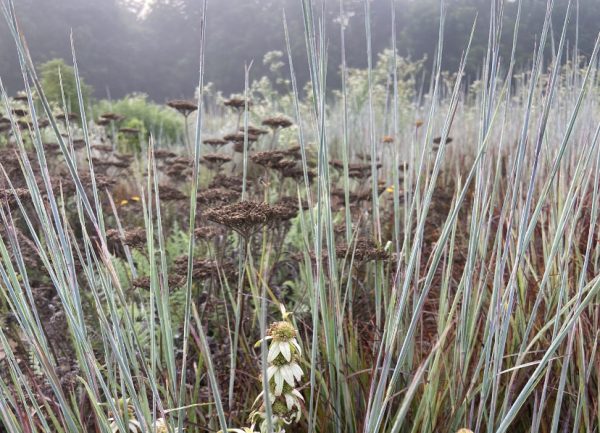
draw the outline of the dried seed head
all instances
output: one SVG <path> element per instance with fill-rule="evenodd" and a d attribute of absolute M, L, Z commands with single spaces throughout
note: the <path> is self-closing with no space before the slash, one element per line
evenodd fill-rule
<path fill-rule="evenodd" d="M 179 112 L 186 117 L 190 114 L 198 109 L 198 105 L 194 101 L 186 100 L 172 100 L 167 102 L 167 106 L 173 108 Z"/>
<path fill-rule="evenodd" d="M 205 214 L 208 220 L 224 225 L 236 231 L 246 238 L 273 219 L 273 207 L 265 203 L 249 201 L 243 201 L 238 203 L 221 206 L 207 210 Z"/>
<path fill-rule="evenodd" d="M 436 144 L 440 144 L 442 140 L 442 137 L 437 137 L 433 139 L 433 143 Z M 447 144 L 453 141 L 453 138 L 451 137 L 447 137 L 445 143 Z"/>
<path fill-rule="evenodd" d="M 240 196 L 240 192 L 235 190 L 224 188 L 210 188 L 200 192 L 197 196 L 197 199 L 200 204 L 206 204 L 215 205 L 229 203 L 234 200 L 238 200 Z"/>
<path fill-rule="evenodd" d="M 129 134 L 134 135 L 139 133 L 141 131 L 137 128 L 124 127 L 119 129 L 119 132 L 126 134 Z"/>
<path fill-rule="evenodd" d="M 232 157 L 228 155 L 224 154 L 211 153 L 209 154 L 205 154 L 203 157 L 203 161 L 211 165 L 219 166 L 227 162 L 231 161 Z"/>
<path fill-rule="evenodd" d="M 259 128 L 249 124 L 247 128 L 248 134 L 259 136 L 268 134 L 268 131 L 264 129 Z M 239 126 L 239 131 L 243 133 L 245 129 L 244 126 Z"/>
<path fill-rule="evenodd" d="M 107 112 L 100 115 L 100 118 L 109 120 L 110 121 L 117 121 L 115 122 L 121 121 L 125 119 L 125 117 L 116 113 L 111 112 Z"/>
<path fill-rule="evenodd" d="M 11 110 L 14 115 L 18 117 L 23 117 L 27 115 L 28 113 L 29 112 L 25 109 L 21 108 L 14 108 Z"/>
<path fill-rule="evenodd" d="M 154 150 L 154 157 L 158 159 L 168 159 L 177 157 L 177 154 L 171 151 L 170 151 L 163 149 L 158 149 Z"/>
<path fill-rule="evenodd" d="M 236 191 L 241 193 L 243 180 L 241 177 L 233 176 L 228 176 L 221 174 L 217 174 L 213 179 L 209 185 L 209 189 L 222 188 Z M 248 178 L 247 181 L 248 184 Z"/>
<path fill-rule="evenodd" d="M 188 197 L 183 193 L 179 190 L 171 186 L 167 185 L 160 185 L 159 188 L 159 192 L 160 200 L 167 201 L 178 201 L 187 199 Z"/>
<path fill-rule="evenodd" d="M 359 262 L 363 262 L 377 260 L 387 260 L 389 257 L 389 253 L 370 239 L 363 238 L 359 238 L 355 243 L 350 245 L 343 244 L 336 246 L 336 256 L 339 258 L 346 258 L 344 257 L 353 258 Z"/>
<path fill-rule="evenodd" d="M 204 144 L 214 146 L 223 146 L 227 144 L 228 143 L 226 140 L 219 138 L 207 138 L 203 140 L 203 142 Z"/>
<path fill-rule="evenodd" d="M 208 226 L 204 226 L 202 227 L 198 227 L 194 230 L 194 234 L 196 238 L 206 240 L 210 240 L 222 235 L 222 231 L 216 227 Z"/>
<path fill-rule="evenodd" d="M 238 110 L 242 110 L 245 108 L 246 104 L 246 99 L 241 97 L 232 97 L 224 101 L 224 105 L 233 109 Z M 252 101 L 248 99 L 247 103 L 248 107 L 252 107 Z"/>
<path fill-rule="evenodd" d="M 262 124 L 269 127 L 274 130 L 280 128 L 287 128 L 293 125 L 292 121 L 286 117 L 282 116 L 274 116 L 266 118 L 262 121 Z"/>
<path fill-rule="evenodd" d="M 222 138 L 228 142 L 232 142 L 238 144 L 242 144 L 244 143 L 245 135 L 243 132 L 236 132 L 228 134 L 227 134 Z M 258 140 L 258 136 L 252 134 L 248 134 L 247 138 L 250 143 Z"/>

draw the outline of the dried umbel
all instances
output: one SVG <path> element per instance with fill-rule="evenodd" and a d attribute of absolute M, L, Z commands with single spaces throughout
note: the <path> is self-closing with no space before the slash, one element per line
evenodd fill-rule
<path fill-rule="evenodd" d="M 13 193 L 13 190 L 8 188 L 2 188 L 0 191 L 0 199 L 2 203 L 6 203 L 11 209 L 17 207 L 19 200 L 22 200 L 29 196 L 30 193 L 28 189 L 24 188 L 15 188 Z"/>
<path fill-rule="evenodd" d="M 200 192 L 197 196 L 197 199 L 200 204 L 205 204 L 213 205 L 220 204 L 229 203 L 240 198 L 240 192 L 235 190 L 224 188 L 210 188 Z"/>
<path fill-rule="evenodd" d="M 281 173 L 284 178 L 289 178 L 293 179 L 297 181 L 304 181 L 304 172 L 302 167 L 297 166 L 286 170 Z M 317 175 L 316 171 L 312 169 L 307 169 L 306 175 L 310 183 Z"/>
<path fill-rule="evenodd" d="M 26 102 L 28 101 L 28 97 L 26 93 L 25 92 L 21 92 L 19 93 L 13 97 L 13 100 L 21 102 Z"/>
<path fill-rule="evenodd" d="M 171 151 L 169 151 L 165 149 L 158 149 L 154 150 L 154 157 L 157 159 L 168 159 L 177 157 L 177 154 Z"/>
<path fill-rule="evenodd" d="M 125 127 L 123 127 L 119 129 L 119 132 L 124 133 L 122 134 L 134 135 L 138 134 L 141 131 L 137 128 Z"/>
<path fill-rule="evenodd" d="M 372 165 L 369 163 L 348 163 L 348 173 L 349 177 L 362 179 L 370 177 L 372 172 Z M 330 165 L 339 170 L 342 170 L 344 167 L 343 162 L 338 160 L 330 160 Z M 377 168 L 381 168 L 382 164 L 379 163 L 375 165 Z"/>
<path fill-rule="evenodd" d="M 218 167 L 225 163 L 230 162 L 232 158 L 231 156 L 224 154 L 211 153 L 209 154 L 205 154 L 202 159 L 210 167 Z"/>
<path fill-rule="evenodd" d="M 372 188 L 364 188 L 356 191 L 350 191 L 349 194 L 350 206 L 358 206 L 362 202 L 368 202 L 372 200 Z M 330 193 L 331 197 L 343 201 L 345 200 L 345 190 L 337 188 L 331 190 Z M 382 194 L 388 187 L 384 183 L 378 182 L 378 194 Z"/>
<path fill-rule="evenodd" d="M 50 153 L 58 151 L 60 148 L 58 144 L 53 142 L 45 142 L 41 144 L 45 152 L 49 152 Z"/>
<path fill-rule="evenodd" d="M 252 106 L 252 102 L 250 100 L 246 101 L 246 99 L 239 97 L 232 97 L 224 101 L 224 105 L 230 108 L 237 110 L 243 110 L 247 104 L 248 107 Z"/>
<path fill-rule="evenodd" d="M 294 206 L 287 203 L 282 204 L 277 204 L 273 205 L 272 214 L 274 220 L 282 222 L 291 220 L 293 218 L 298 214 L 298 210 L 297 206 Z"/>
<path fill-rule="evenodd" d="M 110 121 L 114 121 L 116 122 L 121 121 L 125 119 L 125 117 L 116 113 L 111 112 L 107 112 L 100 115 L 101 120 L 102 119 L 105 119 Z"/>
<path fill-rule="evenodd" d="M 75 139 L 72 141 L 73 147 L 74 149 L 78 150 L 83 148 L 87 145 L 86 144 L 85 140 L 81 139 Z"/>
<path fill-rule="evenodd" d="M 132 154 L 127 154 L 115 153 L 114 152 L 113 157 L 122 162 L 125 162 L 129 164 L 133 163 L 134 157 Z"/>
<path fill-rule="evenodd" d="M 262 121 L 262 124 L 274 130 L 287 128 L 293 125 L 293 122 L 289 118 L 282 116 L 274 116 L 266 118 Z"/>
<path fill-rule="evenodd" d="M 198 227 L 194 229 L 194 234 L 195 238 L 204 240 L 208 241 L 216 238 L 222 236 L 222 230 L 220 230 L 216 227 L 208 226 L 204 226 L 202 227 Z"/>
<path fill-rule="evenodd" d="M 14 115 L 18 117 L 25 117 L 28 113 L 29 112 L 25 109 L 21 108 L 14 108 L 11 110 Z"/>
<path fill-rule="evenodd" d="M 94 145 L 92 146 L 92 150 L 93 150 L 104 153 L 112 152 L 113 151 L 113 147 L 110 145 Z"/>
<path fill-rule="evenodd" d="M 442 137 L 436 137 L 433 139 L 433 143 L 436 144 L 440 144 L 442 140 Z M 453 139 L 452 137 L 447 137 L 445 141 L 446 144 L 452 143 Z"/>
<path fill-rule="evenodd" d="M 96 185 L 97 189 L 106 189 L 111 187 L 116 184 L 116 179 L 100 175 L 96 175 L 94 178 Z M 92 188 L 92 180 L 89 173 L 84 173 L 79 176 L 82 183 L 84 187 L 88 188 Z"/>
<path fill-rule="evenodd" d="M 229 266 L 225 265 L 223 269 L 222 269 L 217 261 L 208 259 L 194 259 L 192 266 L 192 277 L 197 280 L 204 280 L 213 277 L 218 277 L 220 270 L 229 270 Z M 174 260 L 173 269 L 176 275 L 187 275 L 188 260 L 188 256 L 179 256 Z"/>
<path fill-rule="evenodd" d="M 22 119 L 18 120 L 17 119 L 17 124 L 19 127 L 19 128 L 24 130 L 29 129 L 33 127 L 32 123 L 26 120 Z"/>
<path fill-rule="evenodd" d="M 103 160 L 96 158 L 92 157 L 92 162 L 95 168 L 107 168 L 111 167 L 118 168 L 124 169 L 122 168 L 127 168 L 131 165 L 129 161 L 112 160 Z"/>
<path fill-rule="evenodd" d="M 382 138 L 382 142 L 387 144 L 395 142 L 394 141 L 394 137 L 392 136 L 387 135 Z"/>
<path fill-rule="evenodd" d="M 226 140 L 219 138 L 205 138 L 207 139 L 203 139 L 203 143 L 210 146 L 217 147 L 226 145 L 228 143 Z"/>
<path fill-rule="evenodd" d="M 303 211 L 309 209 L 308 203 L 304 201 L 303 200 L 300 204 L 299 203 L 298 197 L 288 196 L 284 196 L 275 204 L 279 205 L 291 207 L 295 209 L 299 209 L 299 204 Z"/>
<path fill-rule="evenodd" d="M 40 128 L 44 128 L 49 126 L 50 124 L 49 120 L 46 118 L 41 118 L 39 119 L 38 120 L 38 127 Z"/>
<path fill-rule="evenodd" d="M 184 156 L 177 156 L 179 157 L 172 158 L 170 162 L 173 164 L 180 164 L 184 165 L 191 166 L 193 165 L 193 161 L 189 158 Z"/>
<path fill-rule="evenodd" d="M 190 114 L 198 109 L 198 106 L 196 102 L 188 100 L 172 100 L 168 101 L 166 105 L 176 110 L 181 113 L 185 118 Z"/>
<path fill-rule="evenodd" d="M 150 277 L 145 276 L 139 277 L 132 280 L 132 287 L 135 289 L 139 289 L 150 290 L 151 286 L 151 282 Z M 179 287 L 183 284 L 181 275 L 169 275 L 168 279 L 168 283 L 171 288 L 175 287 Z"/>
<path fill-rule="evenodd" d="M 172 179 L 176 181 L 185 179 L 191 175 L 191 168 L 188 164 L 176 163 L 170 165 L 166 168 L 165 173 Z"/>
<path fill-rule="evenodd" d="M 179 190 L 171 186 L 167 185 L 160 185 L 159 188 L 159 192 L 160 200 L 165 201 L 179 201 L 188 199 L 188 196 L 187 196 Z"/>
<path fill-rule="evenodd" d="M 217 174 L 213 179 L 209 185 L 210 189 L 218 188 L 222 188 L 236 191 L 241 193 L 242 189 L 243 179 L 237 176 L 227 176 L 223 174 Z"/>
<path fill-rule="evenodd" d="M 259 136 L 268 134 L 268 131 L 264 129 L 251 125 L 248 125 L 247 130 L 248 134 Z M 244 126 L 239 126 L 239 131 L 243 133 L 245 130 Z"/>
<path fill-rule="evenodd" d="M 76 113 L 70 112 L 68 113 L 61 113 L 55 116 L 56 118 L 57 119 L 63 121 L 63 122 L 72 121 L 76 120 L 78 117 Z"/>
<path fill-rule="evenodd" d="M 227 134 L 222 138 L 228 142 L 232 142 L 236 144 L 243 144 L 245 140 L 246 135 L 242 132 L 236 132 L 228 134 Z M 248 134 L 247 139 L 249 143 L 255 142 L 258 140 L 258 136 L 250 134 Z"/>
<path fill-rule="evenodd" d="M 349 245 L 341 244 L 336 247 L 336 256 L 339 258 L 352 258 L 356 261 L 360 262 L 364 262 L 378 260 L 387 260 L 389 257 L 389 253 L 370 239 L 360 238 L 353 244 Z"/>
<path fill-rule="evenodd" d="M 118 230 L 112 229 L 106 231 L 107 240 L 110 242 L 116 242 L 121 241 L 123 244 L 133 248 L 143 248 L 146 244 L 146 233 L 144 229 L 138 227 L 132 229 L 126 230 L 121 234 Z"/>
<path fill-rule="evenodd" d="M 132 280 L 132 287 L 138 289 L 142 289 L 149 290 L 151 285 L 151 282 L 149 277 L 145 276 L 143 277 L 139 277 Z"/>
<path fill-rule="evenodd" d="M 208 220 L 221 224 L 234 230 L 244 237 L 247 238 L 270 221 L 273 219 L 273 207 L 265 203 L 250 201 L 243 201 L 238 203 L 226 205 L 210 209 L 205 212 L 205 215 Z"/>
<path fill-rule="evenodd" d="M 258 152 L 250 156 L 250 159 L 256 164 L 271 168 L 278 168 L 280 162 L 286 158 L 287 154 L 282 151 L 264 151 L 262 152 Z"/>

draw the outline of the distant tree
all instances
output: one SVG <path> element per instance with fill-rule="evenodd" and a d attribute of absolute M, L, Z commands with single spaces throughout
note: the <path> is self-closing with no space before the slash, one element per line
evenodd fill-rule
<path fill-rule="evenodd" d="M 42 64 L 39 69 L 41 78 L 41 84 L 47 99 L 62 109 L 63 105 L 63 101 L 62 96 L 64 91 L 65 99 L 68 111 L 80 113 L 80 107 L 77 92 L 77 86 L 75 77 L 74 68 L 66 64 L 63 59 L 53 59 Z M 91 86 L 84 83 L 83 79 L 81 79 L 81 89 L 84 103 L 86 107 L 94 89 Z"/>
<path fill-rule="evenodd" d="M 183 122 L 180 115 L 174 110 L 163 105 L 157 104 L 148 99 L 147 95 L 138 93 L 128 95 L 122 99 L 114 100 L 99 100 L 94 106 L 94 111 L 96 115 L 106 112 L 113 112 L 125 117 L 126 121 L 122 126 L 140 129 L 141 137 L 147 141 L 151 133 L 158 143 L 164 142 L 171 143 L 177 141 L 183 132 Z M 135 120 L 134 124 L 129 122 Z"/>
<path fill-rule="evenodd" d="M 20 0 L 14 3 L 20 27 L 27 39 L 32 57 L 38 62 L 56 58 L 70 58 L 71 50 L 69 35 L 72 31 L 81 72 L 97 91 L 96 97 L 120 98 L 132 92 L 143 92 L 156 102 L 189 96 L 198 83 L 202 0 Z M 259 79 L 270 72 L 260 59 L 269 51 L 282 51 L 282 75 L 289 75 L 283 20 L 284 9 L 297 82 L 302 87 L 310 78 L 305 44 L 302 2 L 295 0 L 220 0 L 208 2 L 204 78 L 226 94 L 244 90 L 244 65 L 252 63 L 251 79 Z M 442 70 L 456 72 L 476 18 L 476 27 L 466 66 L 468 80 L 480 77 L 487 46 L 492 5 L 503 5 L 503 26 L 500 38 L 500 68 L 506 68 L 510 59 L 517 12 L 521 3 L 520 24 L 515 52 L 516 70 L 528 69 L 542 29 L 548 0 L 505 1 L 495 0 L 446 0 Z M 361 0 L 342 0 L 345 18 L 340 20 L 340 0 L 314 2 L 315 26 L 321 22 L 327 34 L 321 36 L 326 43 L 328 66 L 327 87 L 332 90 L 340 87 L 339 65 L 341 60 L 340 22 L 347 22 L 345 37 L 347 67 L 364 69 L 367 64 L 365 17 L 365 2 Z M 415 60 L 428 57 L 423 71 L 430 71 L 436 55 L 442 2 L 438 0 L 394 0 L 396 5 L 396 47 L 401 56 Z M 575 42 L 578 53 L 589 58 L 600 27 L 600 8 L 597 0 L 572 1 L 567 30 L 564 61 L 573 59 Z M 3 84 L 11 94 L 24 87 L 17 54 L 9 28 L 0 17 L 0 61 Z M 391 0 L 370 1 L 370 26 L 373 63 L 377 54 L 391 46 Z M 557 48 L 569 0 L 555 0 L 551 26 L 545 49 L 546 59 L 550 59 Z M 423 75 L 426 84 L 430 79 Z"/>

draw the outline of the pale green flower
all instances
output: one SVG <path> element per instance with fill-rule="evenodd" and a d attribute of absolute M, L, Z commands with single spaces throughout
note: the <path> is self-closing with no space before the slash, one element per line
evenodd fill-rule
<path fill-rule="evenodd" d="M 282 341 L 273 339 L 270 344 L 269 349 L 267 360 L 270 363 L 274 361 L 281 352 L 287 362 L 291 361 L 292 355 L 294 352 L 301 355 L 301 349 L 295 337 L 291 339 L 286 341 Z"/>
<path fill-rule="evenodd" d="M 168 425 L 167 424 L 164 418 L 159 418 L 155 421 L 153 431 L 153 433 L 169 433 Z M 172 428 L 171 432 L 175 433 L 179 433 L 182 431 L 178 428 Z"/>
<path fill-rule="evenodd" d="M 119 412 L 119 418 L 124 419 L 125 417 L 125 413 L 127 413 L 128 430 L 132 433 L 137 433 L 143 431 L 140 422 L 136 419 L 133 405 L 129 403 L 130 399 L 121 399 L 113 400 Z M 108 420 L 110 424 L 109 425 L 112 433 L 117 433 L 119 430 L 119 426 L 117 422 L 117 417 L 110 411 Z"/>
<path fill-rule="evenodd" d="M 267 370 L 267 377 L 268 381 L 274 380 L 275 384 L 275 388 L 274 392 L 275 396 L 281 396 L 285 382 L 291 387 L 294 388 L 301 379 L 303 375 L 303 371 L 297 363 L 293 362 L 288 364 L 278 365 L 270 365 Z"/>
<path fill-rule="evenodd" d="M 303 403 L 304 399 L 299 390 L 293 389 L 288 393 L 283 394 L 285 399 L 288 411 L 291 412 L 295 411 L 296 415 L 296 421 L 300 420 L 301 414 L 301 400 Z"/>

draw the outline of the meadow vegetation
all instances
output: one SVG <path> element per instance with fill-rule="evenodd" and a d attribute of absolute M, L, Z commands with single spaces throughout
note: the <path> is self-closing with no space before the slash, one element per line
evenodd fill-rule
<path fill-rule="evenodd" d="M 600 186 L 598 42 L 586 58 L 567 43 L 565 30 L 575 11 L 568 7 L 556 35 L 550 35 L 551 1 L 528 70 L 514 69 L 514 57 L 501 58 L 499 46 L 520 44 L 518 22 L 511 40 L 502 39 L 502 1 L 491 1 L 488 51 L 482 55 L 480 80 L 465 82 L 464 67 L 471 53 L 467 43 L 458 71 L 443 72 L 446 3 L 441 1 L 438 55 L 427 75 L 424 61 L 412 61 L 397 55 L 394 2 L 390 3 L 391 48 L 378 54 L 371 52 L 369 21 L 365 21 L 367 69 L 340 67 L 342 89 L 328 90 L 325 30 L 312 0 L 302 0 L 305 35 L 286 34 L 288 52 L 270 52 L 262 60 L 271 74 L 253 79 L 251 64 L 246 69 L 244 92 L 226 97 L 203 81 L 204 51 L 200 52 L 199 82 L 194 96 L 160 105 L 137 93 L 118 100 L 94 100 L 78 72 L 76 39 L 69 64 L 56 60 L 37 69 L 29 54 L 11 0 L 0 3 L 19 55 L 24 92 L 8 96 L 1 83 L 0 132 L 0 430 L 12 433 L 66 432 L 302 432 L 339 433 L 600 432 L 600 228 L 599 224 Z M 299 89 L 289 40 L 304 37 L 311 82 Z"/>

